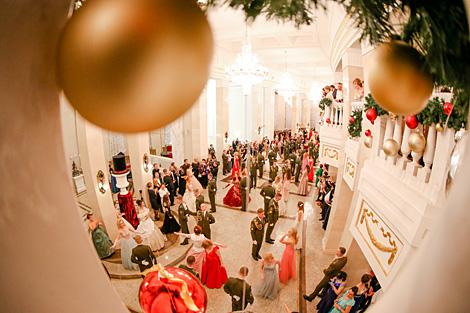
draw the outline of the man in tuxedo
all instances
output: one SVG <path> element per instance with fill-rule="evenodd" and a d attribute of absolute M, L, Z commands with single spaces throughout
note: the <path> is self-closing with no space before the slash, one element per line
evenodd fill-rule
<path fill-rule="evenodd" d="M 156 164 L 155 162 L 154 167 L 152 171 L 152 175 L 155 180 L 155 174 L 158 173 L 161 177 L 159 166 L 157 162 Z"/>
<path fill-rule="evenodd" d="M 172 162 L 169 171 L 170 171 L 170 175 L 173 180 L 174 187 L 175 191 L 175 195 L 176 195 L 176 191 L 179 187 L 178 175 L 177 174 L 177 169 L 174 162 Z"/>
<path fill-rule="evenodd" d="M 274 244 L 274 240 L 270 237 L 276 224 L 279 218 L 279 202 L 281 198 L 282 197 L 280 193 L 277 193 L 274 199 L 271 200 L 269 204 L 269 210 L 267 220 L 268 227 L 266 233 L 266 242 L 270 244 Z"/>
<path fill-rule="evenodd" d="M 164 176 L 163 180 L 167 189 L 169 193 L 169 197 L 171 204 L 169 205 L 173 206 L 174 204 L 175 189 L 174 185 L 173 180 L 170 173 L 171 172 L 166 169 L 163 170 Z"/>
<path fill-rule="evenodd" d="M 132 249 L 131 260 L 133 263 L 138 264 L 139 268 L 141 272 L 145 271 L 146 269 L 150 269 L 153 265 L 157 264 L 157 260 L 150 247 L 142 244 L 143 242 L 141 236 L 137 235 L 134 239 L 138 246 Z"/>
<path fill-rule="evenodd" d="M 301 155 L 300 157 L 299 152 L 297 152 L 296 155 L 297 157 L 295 163 L 296 163 L 295 174 L 295 182 L 299 182 L 300 173 L 301 173 L 302 162 Z"/>
<path fill-rule="evenodd" d="M 194 269 L 195 258 L 193 255 L 189 255 L 186 260 L 186 264 L 182 264 L 178 267 L 185 270 L 192 274 L 198 279 L 200 279 L 200 276 L 198 272 Z"/>
<path fill-rule="evenodd" d="M 204 196 L 201 194 L 200 193 L 199 189 L 195 188 L 197 189 L 194 189 L 194 194 L 196 198 L 195 202 L 196 210 L 196 211 L 200 211 L 201 210 L 201 206 L 204 202 Z"/>
<path fill-rule="evenodd" d="M 190 165 L 192 165 L 192 169 L 194 177 L 197 179 L 198 179 L 199 171 L 199 165 L 198 158 L 194 158 L 194 162 Z"/>
<path fill-rule="evenodd" d="M 337 94 L 337 90 L 333 84 L 331 86 L 330 84 L 330 89 L 332 93 L 334 99 L 336 99 Z"/>
<path fill-rule="evenodd" d="M 227 175 L 225 174 L 230 173 L 229 164 L 229 158 L 226 152 L 226 150 L 223 150 L 222 158 L 223 168 L 223 175 Z"/>
<path fill-rule="evenodd" d="M 261 207 L 257 211 L 258 216 L 254 218 L 251 222 L 251 236 L 253 241 L 252 250 L 252 256 L 255 261 L 262 259 L 262 258 L 259 254 L 263 240 L 264 234 L 264 230 L 266 222 L 264 215 L 264 211 Z"/>
<path fill-rule="evenodd" d="M 328 285 L 331 279 L 335 277 L 342 269 L 346 265 L 347 261 L 347 256 L 345 256 L 346 250 L 344 247 L 339 247 L 336 252 L 336 258 L 332 261 L 328 267 L 323 270 L 324 276 L 313 292 L 309 295 L 302 295 L 306 300 L 310 302 L 319 294 L 322 289 L 327 289 Z"/>
<path fill-rule="evenodd" d="M 267 185 L 263 187 L 260 193 L 260 194 L 264 199 L 264 216 L 266 216 L 268 215 L 269 205 L 271 201 L 275 197 L 276 193 L 275 188 L 271 185 L 273 184 L 273 180 L 270 178 Z"/>
<path fill-rule="evenodd" d="M 183 197 L 179 194 L 176 201 L 178 205 L 178 214 L 179 222 L 181 226 L 181 232 L 187 234 L 189 234 L 188 221 L 188 216 L 191 215 L 196 216 L 196 213 L 192 212 L 188 207 L 186 203 L 183 201 Z M 185 238 L 181 245 L 187 245 L 188 243 L 188 238 Z"/>
<path fill-rule="evenodd" d="M 217 188 L 216 184 L 216 180 L 213 178 L 213 174 L 211 172 L 208 176 L 209 180 L 208 187 L 208 193 L 211 206 L 210 214 L 211 213 L 215 213 L 216 211 L 216 207 L 215 200 Z"/>
<path fill-rule="evenodd" d="M 184 159 L 184 162 L 182 166 L 180 166 L 184 169 L 185 173 L 187 173 L 185 172 L 189 169 L 190 165 L 188 159 Z"/>
<path fill-rule="evenodd" d="M 212 214 L 206 211 L 206 204 L 201 204 L 201 210 L 197 212 L 197 225 L 201 227 L 202 229 L 202 233 L 207 239 L 211 239 L 211 231 L 210 224 L 211 224 L 215 223 L 215 219 Z"/>
<path fill-rule="evenodd" d="M 241 209 L 242 211 L 246 211 L 247 207 L 247 191 L 249 188 L 246 175 L 246 171 L 244 169 L 241 173 L 242 177 L 239 183 L 239 186 L 241 190 L 241 195 L 242 205 Z"/>

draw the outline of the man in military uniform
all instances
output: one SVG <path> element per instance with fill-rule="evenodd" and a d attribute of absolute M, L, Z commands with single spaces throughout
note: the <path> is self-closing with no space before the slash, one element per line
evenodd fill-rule
<path fill-rule="evenodd" d="M 308 144 L 308 149 L 309 157 L 313 157 L 315 155 L 313 154 L 314 146 L 313 139 L 309 141 Z"/>
<path fill-rule="evenodd" d="M 274 244 L 274 240 L 271 237 L 271 235 L 279 217 L 279 205 L 278 201 L 280 201 L 281 197 L 282 197 L 280 193 L 277 193 L 274 199 L 271 200 L 269 204 L 269 210 L 267 220 L 268 226 L 266 234 L 266 242 L 270 244 Z"/>
<path fill-rule="evenodd" d="M 279 168 L 276 161 L 275 160 L 272 166 L 270 166 L 270 169 L 269 176 L 272 181 L 275 181 L 276 176 L 277 178 Z"/>
<path fill-rule="evenodd" d="M 259 178 L 262 178 L 264 170 L 263 172 L 265 162 L 265 158 L 262 152 L 261 151 L 258 155 L 258 166 L 259 174 Z"/>
<path fill-rule="evenodd" d="M 297 157 L 295 153 L 293 151 L 289 156 L 288 158 L 290 163 L 292 174 L 296 173 L 295 172 L 295 164 Z"/>
<path fill-rule="evenodd" d="M 205 203 L 204 202 L 204 196 L 201 194 L 200 193 L 199 189 L 195 188 L 197 189 L 194 189 L 194 193 L 196 198 L 195 202 L 196 210 L 199 211 L 201 210 L 201 204 Z"/>
<path fill-rule="evenodd" d="M 272 186 L 273 180 L 269 179 L 268 182 L 268 184 L 261 190 L 260 194 L 264 199 L 264 213 L 266 217 L 268 215 L 269 205 L 272 199 L 274 199 L 276 192 L 274 187 Z"/>
<path fill-rule="evenodd" d="M 176 201 L 178 205 L 178 214 L 179 222 L 181 226 L 181 232 L 187 234 L 189 234 L 188 221 L 188 216 L 191 215 L 195 216 L 197 214 L 190 210 L 185 202 L 183 202 L 183 197 L 180 195 L 178 195 Z M 188 243 L 188 238 L 185 238 L 181 245 L 187 245 Z"/>
<path fill-rule="evenodd" d="M 295 182 L 299 182 L 299 177 L 301 172 L 302 162 L 301 156 L 298 151 L 296 154 L 297 155 L 295 163 L 296 164 L 295 173 Z"/>
<path fill-rule="evenodd" d="M 284 144 L 283 150 L 284 160 L 286 160 L 287 161 L 289 157 L 290 149 L 290 144 L 288 140 L 286 140 Z"/>
<path fill-rule="evenodd" d="M 241 311 L 245 309 L 248 303 L 252 304 L 254 302 L 254 298 L 252 294 L 251 287 L 245 280 L 246 276 L 247 276 L 249 271 L 247 267 L 240 267 L 238 274 L 238 278 L 230 277 L 224 285 L 224 291 L 231 296 L 232 302 L 232 311 Z"/>
<path fill-rule="evenodd" d="M 239 183 L 239 186 L 241 190 L 242 205 L 241 209 L 242 211 L 246 211 L 247 205 L 247 191 L 249 188 L 247 182 L 246 171 L 243 171 L 241 172 L 242 178 Z"/>
<path fill-rule="evenodd" d="M 210 156 L 216 155 L 215 154 L 215 150 L 212 143 L 211 145 L 210 143 L 210 146 L 208 150 L 209 157 Z"/>
<path fill-rule="evenodd" d="M 212 214 L 206 211 L 206 204 L 202 204 L 201 206 L 201 210 L 197 212 L 197 225 L 201 227 L 202 229 L 202 233 L 207 239 L 211 239 L 211 231 L 210 224 L 211 224 L 215 223 L 215 219 Z"/>
<path fill-rule="evenodd" d="M 258 164 L 256 158 L 257 157 L 253 157 L 250 166 L 250 193 L 252 188 L 256 188 L 257 184 L 257 170 Z"/>
<path fill-rule="evenodd" d="M 270 150 L 270 152 L 268 154 L 268 158 L 270 166 L 271 167 L 272 167 L 274 163 L 277 159 L 276 157 L 276 153 L 272 150 Z"/>
<path fill-rule="evenodd" d="M 266 221 L 264 217 L 264 211 L 261 207 L 257 211 L 258 216 L 254 218 L 251 222 L 251 236 L 253 241 L 252 252 L 252 256 L 255 261 L 257 261 L 262 258 L 259 254 L 261 247 L 264 235 L 264 229 Z"/>
<path fill-rule="evenodd" d="M 216 207 L 215 200 L 217 188 L 216 184 L 216 180 L 213 178 L 213 174 L 211 172 L 208 176 L 209 180 L 208 187 L 208 193 L 211 206 L 210 214 L 216 212 Z"/>

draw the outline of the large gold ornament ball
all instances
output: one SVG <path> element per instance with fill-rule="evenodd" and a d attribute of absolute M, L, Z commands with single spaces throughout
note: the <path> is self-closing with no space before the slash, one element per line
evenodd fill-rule
<path fill-rule="evenodd" d="M 426 141 L 424 135 L 419 132 L 414 132 L 410 134 L 408 141 L 409 146 L 412 151 L 416 153 L 420 153 L 424 151 L 426 145 Z"/>
<path fill-rule="evenodd" d="M 67 98 L 75 109 L 85 118 L 96 125 L 109 130 L 128 133 L 148 131 L 159 128 L 178 118 L 196 102 L 208 79 L 213 51 L 213 40 L 210 27 L 203 13 L 193 0 L 94 0 L 87 2 L 73 15 L 64 28 L 59 45 L 58 58 L 58 74 L 60 83 Z"/>
<path fill-rule="evenodd" d="M 399 146 L 396 140 L 392 138 L 390 138 L 385 141 L 382 148 L 384 152 L 386 155 L 391 157 L 396 156 L 399 150 Z"/>
<path fill-rule="evenodd" d="M 371 94 L 381 107 L 398 115 L 407 115 L 416 114 L 423 110 L 427 104 L 433 88 L 433 81 L 431 76 L 426 68 L 419 52 L 411 46 L 401 41 L 393 41 L 381 45 L 375 50 L 368 64 L 367 82 L 369 83 Z"/>

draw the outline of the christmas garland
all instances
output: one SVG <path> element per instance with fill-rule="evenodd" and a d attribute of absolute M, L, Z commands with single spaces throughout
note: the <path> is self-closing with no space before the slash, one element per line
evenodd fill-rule
<path fill-rule="evenodd" d="M 363 111 L 361 110 L 354 110 L 352 114 L 349 121 L 348 130 L 349 134 L 353 137 L 359 137 L 362 131 L 362 122 L 363 118 L 362 115 Z"/>
<path fill-rule="evenodd" d="M 447 121 L 447 126 L 449 128 L 451 128 L 457 131 L 461 128 L 466 126 L 468 113 L 465 109 L 469 108 L 465 106 L 454 105 L 448 121 L 447 116 L 444 111 L 444 100 L 437 97 L 431 99 L 425 109 L 416 115 L 418 122 L 423 125 L 428 126 L 439 123 L 444 126 Z"/>
<path fill-rule="evenodd" d="M 324 110 L 326 105 L 327 106 L 330 107 L 332 103 L 332 100 L 328 98 L 324 98 L 320 100 L 319 104 L 319 108 L 322 110 Z"/>
<path fill-rule="evenodd" d="M 367 110 L 372 108 L 373 109 L 376 111 L 377 117 L 384 115 L 389 115 L 389 113 L 380 106 L 375 100 L 370 93 L 365 97 L 366 102 L 364 105 L 365 108 L 364 111 L 368 111 Z"/>
<path fill-rule="evenodd" d="M 343 6 L 349 14 L 357 19 L 357 26 L 363 30 L 361 40 L 367 39 L 373 46 L 391 39 L 400 39 L 417 48 L 433 76 L 435 84 L 439 86 L 446 85 L 454 88 L 455 99 L 453 105 L 462 102 L 468 106 L 470 99 L 470 65 L 467 58 L 470 54 L 470 41 L 469 30 L 464 1 L 460 0 L 437 1 L 395 0 L 333 0 Z M 266 18 L 284 21 L 294 21 L 299 28 L 303 23 L 308 25 L 313 21 L 312 8 L 326 8 L 327 0 L 208 0 L 208 6 L 225 3 L 234 8 L 242 8 L 246 15 L 246 20 L 253 20 L 262 13 L 266 13 Z M 395 27 L 397 18 L 406 21 Z M 402 30 L 399 34 L 396 29 Z"/>

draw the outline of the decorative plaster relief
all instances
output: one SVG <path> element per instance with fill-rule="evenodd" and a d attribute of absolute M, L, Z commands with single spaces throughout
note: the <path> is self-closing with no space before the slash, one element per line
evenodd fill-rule
<path fill-rule="evenodd" d="M 355 226 L 358 231 L 379 265 L 386 277 L 388 276 L 397 260 L 399 255 L 403 248 L 404 244 L 377 213 L 365 200 L 362 200 L 361 207 Z"/>
<path fill-rule="evenodd" d="M 323 157 L 333 160 L 337 162 L 338 162 L 339 158 L 339 150 L 338 148 L 330 147 L 332 146 L 323 145 Z"/>
<path fill-rule="evenodd" d="M 349 157 L 346 157 L 345 164 L 345 174 L 348 175 L 353 181 L 355 178 L 355 173 L 356 167 L 355 163 L 350 160 Z"/>

